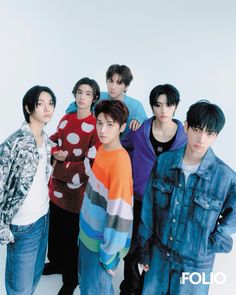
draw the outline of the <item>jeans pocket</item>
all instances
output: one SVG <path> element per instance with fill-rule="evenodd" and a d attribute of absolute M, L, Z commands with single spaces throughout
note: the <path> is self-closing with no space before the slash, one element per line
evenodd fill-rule
<path fill-rule="evenodd" d="M 32 224 L 24 225 L 11 225 L 10 227 L 13 234 L 22 233 L 26 233 L 30 232 L 33 228 L 34 227 L 34 223 L 30 223 Z"/>

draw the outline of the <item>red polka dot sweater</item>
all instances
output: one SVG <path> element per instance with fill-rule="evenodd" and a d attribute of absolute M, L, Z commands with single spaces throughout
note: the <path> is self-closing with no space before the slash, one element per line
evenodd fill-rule
<path fill-rule="evenodd" d="M 93 115 L 91 115 L 83 119 L 77 119 L 77 113 L 70 114 L 67 114 L 61 119 L 57 128 L 57 132 L 49 138 L 55 143 L 52 149 L 52 154 L 56 151 L 60 150 L 67 151 L 68 155 L 65 161 L 57 161 L 50 179 L 49 186 L 49 195 L 52 202 L 61 208 L 70 212 L 79 213 L 82 203 L 84 192 L 86 187 L 92 164 L 96 155 L 97 150 L 100 144 L 96 130 L 96 120 Z"/>

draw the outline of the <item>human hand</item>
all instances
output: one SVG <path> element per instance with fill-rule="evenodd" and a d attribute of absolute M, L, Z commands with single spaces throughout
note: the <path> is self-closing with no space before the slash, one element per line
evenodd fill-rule
<path fill-rule="evenodd" d="M 150 267 L 151 266 L 147 265 L 140 264 L 141 268 L 142 267 L 145 272 L 148 272 L 150 268 Z"/>
<path fill-rule="evenodd" d="M 141 125 L 137 120 L 134 119 L 130 122 L 129 127 L 129 128 L 133 130 L 134 131 L 138 130 Z"/>
<path fill-rule="evenodd" d="M 65 161 L 68 155 L 68 151 L 58 150 L 60 151 L 55 151 L 53 154 L 54 158 L 59 161 Z"/>
<path fill-rule="evenodd" d="M 8 227 L 0 229 L 0 244 L 4 245 L 10 243 L 14 243 L 14 237 L 12 233 L 9 228 L 10 227 Z"/>
<path fill-rule="evenodd" d="M 109 274 L 114 277 L 115 276 L 115 272 L 113 270 L 109 269 L 107 270 L 106 270 L 108 274 Z"/>

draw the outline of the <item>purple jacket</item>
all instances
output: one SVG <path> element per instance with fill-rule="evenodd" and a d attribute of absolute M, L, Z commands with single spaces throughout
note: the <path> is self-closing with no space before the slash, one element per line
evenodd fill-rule
<path fill-rule="evenodd" d="M 149 178 L 151 172 L 156 161 L 156 156 L 152 145 L 150 141 L 150 132 L 152 124 L 153 118 L 154 117 L 147 119 L 137 131 L 130 131 L 122 141 L 122 145 L 131 152 L 134 187 L 134 198 L 141 201 L 143 197 L 144 191 Z M 187 137 L 184 131 L 183 124 L 179 120 L 173 119 L 173 120 L 178 126 L 176 135 L 175 140 L 170 149 L 170 150 L 174 150 L 179 148 L 186 144 Z"/>

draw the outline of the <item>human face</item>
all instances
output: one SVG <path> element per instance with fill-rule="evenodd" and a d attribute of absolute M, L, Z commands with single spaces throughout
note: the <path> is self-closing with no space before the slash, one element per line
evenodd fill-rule
<path fill-rule="evenodd" d="M 217 136 L 217 133 L 215 132 L 206 131 L 206 130 L 205 126 L 203 130 L 195 127 L 189 127 L 188 129 L 187 122 L 185 122 L 185 130 L 187 134 L 188 141 L 187 146 L 187 150 L 191 153 L 197 154 L 200 156 L 204 156 L 208 148 L 212 145 L 215 140 Z"/>
<path fill-rule="evenodd" d="M 156 117 L 156 120 L 160 123 L 164 123 L 172 121 L 173 116 L 176 109 L 176 105 L 170 105 L 170 107 L 167 103 L 167 97 L 165 94 L 161 94 L 158 98 L 156 102 L 156 105 L 153 106 L 153 111 Z"/>
<path fill-rule="evenodd" d="M 53 100 L 50 94 L 46 92 L 43 91 L 39 96 L 37 105 L 36 106 L 34 112 L 30 114 L 30 123 L 35 122 L 37 122 L 43 124 L 43 125 L 49 122 L 51 119 L 53 115 L 55 108 Z M 27 105 L 26 108 L 27 110 Z"/>
<path fill-rule="evenodd" d="M 81 84 L 83 85 L 80 85 L 76 92 L 75 99 L 76 103 L 80 110 L 90 110 L 93 100 L 93 90 L 90 85 L 85 84 Z"/>
<path fill-rule="evenodd" d="M 121 81 L 121 76 L 117 74 L 114 74 L 111 78 L 107 80 L 107 87 L 109 95 L 111 99 L 119 100 L 123 100 L 124 93 L 127 89 L 127 86 L 122 82 Z"/>
<path fill-rule="evenodd" d="M 120 147 L 120 134 L 125 128 L 126 124 L 124 124 L 120 127 L 119 123 L 113 120 L 110 116 L 103 113 L 100 113 L 97 118 L 96 128 L 97 130 L 98 136 L 105 149 L 110 150 L 116 149 L 116 148 Z"/>

